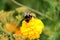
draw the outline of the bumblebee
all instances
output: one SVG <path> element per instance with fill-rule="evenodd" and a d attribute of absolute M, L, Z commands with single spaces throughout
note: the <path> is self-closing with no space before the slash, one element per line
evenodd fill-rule
<path fill-rule="evenodd" d="M 26 15 L 24 18 L 27 23 L 30 21 L 33 16 L 30 15 Z"/>

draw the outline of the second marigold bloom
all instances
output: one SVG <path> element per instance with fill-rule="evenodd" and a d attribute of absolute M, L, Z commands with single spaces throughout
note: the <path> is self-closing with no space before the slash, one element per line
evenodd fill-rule
<path fill-rule="evenodd" d="M 39 38 L 41 33 L 42 33 L 42 31 L 44 27 L 44 25 L 42 21 L 36 18 L 31 18 L 31 19 L 28 23 L 24 20 L 23 19 L 22 26 L 20 29 L 22 30 L 20 30 L 23 36 L 24 36 L 31 39 Z"/>

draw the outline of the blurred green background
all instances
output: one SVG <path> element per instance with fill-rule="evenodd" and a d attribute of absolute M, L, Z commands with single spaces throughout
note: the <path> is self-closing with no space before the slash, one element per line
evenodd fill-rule
<path fill-rule="evenodd" d="M 26 6 L 36 10 L 40 12 L 45 15 L 50 16 L 46 18 L 45 16 L 42 16 L 36 13 L 37 17 L 38 18 L 42 20 L 45 26 L 43 33 L 40 38 L 36 39 L 37 40 L 60 40 L 60 0 L 15 0 L 18 2 Z M 6 12 L 14 10 L 19 7 L 21 7 L 17 5 L 10 0 L 0 0 L 0 11 L 3 10 L 8 11 Z M 4 24 L 5 21 L 3 20 L 4 21 L 0 21 L 3 25 L 0 24 L 0 29 L 1 27 L 2 26 L 3 28 Z M 2 17 L 6 17 L 4 15 Z M 1 32 L 0 33 L 3 31 L 0 30 Z M 16 16 L 15 13 L 14 15 Z M 53 19 L 48 19 L 51 18 Z M 1 12 L 0 15 L 1 16 Z M 4 14 L 4 13 L 3 12 L 3 14 Z M 8 13 L 7 12 L 7 14 L 8 14 Z M 1 18 L 0 17 L 0 19 L 1 19 Z"/>

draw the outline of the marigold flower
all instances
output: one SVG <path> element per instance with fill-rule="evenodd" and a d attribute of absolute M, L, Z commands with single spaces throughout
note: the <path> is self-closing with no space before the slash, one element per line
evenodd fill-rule
<path fill-rule="evenodd" d="M 15 32 L 16 28 L 13 24 L 9 23 L 6 23 L 5 28 L 4 26 L 4 31 L 7 32 Z"/>
<path fill-rule="evenodd" d="M 42 31 L 44 27 L 44 25 L 41 20 L 40 20 L 36 18 L 32 18 L 28 23 L 24 20 L 22 23 L 22 28 L 21 26 L 20 30 L 23 36 L 31 39 L 39 38 L 41 33 L 42 33 Z"/>

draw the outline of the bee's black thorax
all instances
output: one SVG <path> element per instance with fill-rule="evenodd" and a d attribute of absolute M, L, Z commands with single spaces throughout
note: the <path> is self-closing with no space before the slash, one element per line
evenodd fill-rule
<path fill-rule="evenodd" d="M 26 15 L 24 18 L 26 22 L 29 22 L 32 17 L 31 15 Z"/>

